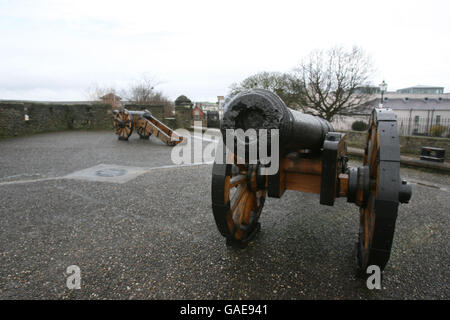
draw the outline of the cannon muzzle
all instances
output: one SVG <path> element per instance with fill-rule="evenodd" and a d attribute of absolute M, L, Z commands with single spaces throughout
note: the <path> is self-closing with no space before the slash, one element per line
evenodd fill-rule
<path fill-rule="evenodd" d="M 300 149 L 320 150 L 322 148 L 326 134 L 333 131 L 333 128 L 329 122 L 319 117 L 307 114 L 288 108 L 282 100 L 275 94 L 269 91 L 261 89 L 255 89 L 238 94 L 228 101 L 224 107 L 225 111 L 221 124 L 221 130 L 224 137 L 226 137 L 226 129 L 241 129 L 245 131 L 249 129 L 265 129 L 269 130 L 274 129 L 279 129 L 279 141 L 280 151 L 296 151 Z M 252 142 L 246 141 L 247 146 Z M 269 132 L 268 133 L 268 140 L 270 144 Z"/>

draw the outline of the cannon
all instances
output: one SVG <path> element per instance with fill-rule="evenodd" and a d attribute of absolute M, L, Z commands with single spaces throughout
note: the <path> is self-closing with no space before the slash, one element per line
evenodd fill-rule
<path fill-rule="evenodd" d="M 347 147 L 344 133 L 334 132 L 332 125 L 324 119 L 288 108 L 276 94 L 262 89 L 254 89 L 239 94 L 225 103 L 221 129 L 224 138 L 228 130 L 268 129 L 265 137 L 258 134 L 256 140 L 235 138 L 231 146 L 226 139 L 224 151 L 227 155 L 227 161 L 215 161 L 212 172 L 212 183 L 211 187 L 213 215 L 219 232 L 226 238 L 227 245 L 243 248 L 252 240 L 260 229 L 259 219 L 267 197 L 281 198 L 286 190 L 296 190 L 320 195 L 320 204 L 333 206 L 336 198 L 343 198 L 359 207 L 359 226 L 356 253 L 359 270 L 364 271 L 371 265 L 378 265 L 382 271 L 389 260 L 395 228 L 399 203 L 408 203 L 411 197 L 411 186 L 400 178 L 400 152 L 396 116 L 390 109 L 374 109 L 371 115 L 362 166 L 354 168 L 348 166 Z M 268 132 L 274 129 L 278 130 L 279 155 L 279 167 L 275 174 L 265 174 L 268 164 L 262 162 L 259 153 L 253 162 L 248 159 L 248 150 L 253 143 L 265 140 L 269 145 L 276 142 L 270 140 Z M 245 155 L 238 157 L 236 147 L 239 143 L 245 147 Z"/>
<path fill-rule="evenodd" d="M 131 111 L 124 108 L 120 110 L 114 110 L 114 130 L 120 140 L 127 141 L 134 128 L 142 140 L 143 139 L 148 139 L 152 135 L 156 137 L 169 146 L 173 146 L 183 141 L 183 137 L 179 136 L 170 128 L 153 116 L 150 111 L 146 110 L 142 111 Z"/>

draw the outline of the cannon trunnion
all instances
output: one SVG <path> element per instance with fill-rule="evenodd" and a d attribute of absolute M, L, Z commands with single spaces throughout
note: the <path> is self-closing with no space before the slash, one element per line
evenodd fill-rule
<path fill-rule="evenodd" d="M 360 208 L 360 227 L 358 232 L 357 253 L 358 268 L 365 271 L 368 266 L 377 265 L 383 270 L 389 259 L 395 227 L 399 202 L 407 203 L 411 196 L 411 186 L 400 179 L 400 151 L 395 113 L 388 109 L 374 109 L 371 116 L 363 163 L 360 167 L 352 168 L 347 166 L 347 146 L 345 140 L 345 134 L 334 131 L 330 123 L 324 119 L 289 109 L 277 95 L 266 90 L 255 89 L 237 95 L 226 103 L 224 116 L 221 123 L 221 130 L 225 141 L 227 130 L 267 129 L 267 138 L 258 134 L 256 140 L 246 139 L 235 139 L 230 147 L 227 142 L 226 162 L 215 161 L 213 168 L 212 179 L 212 208 L 216 224 L 220 232 L 226 239 L 228 245 L 244 247 L 252 240 L 260 229 L 259 219 L 266 197 L 282 198 L 285 189 L 320 194 L 320 204 L 332 206 L 337 198 L 343 197 Z M 265 140 L 269 144 L 279 142 L 279 167 L 275 174 L 266 175 L 268 164 L 259 158 L 253 159 L 248 158 L 248 150 L 251 145 Z M 236 146 L 239 142 L 243 146 L 246 152 L 243 157 L 238 156 Z M 268 131 L 278 129 L 278 141 L 272 141 L 273 137 Z"/>

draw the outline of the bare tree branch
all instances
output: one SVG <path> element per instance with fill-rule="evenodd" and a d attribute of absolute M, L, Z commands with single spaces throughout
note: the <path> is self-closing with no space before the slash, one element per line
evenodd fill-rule
<path fill-rule="evenodd" d="M 369 85 L 369 78 L 373 71 L 371 60 L 360 48 L 354 47 L 350 51 L 346 51 L 341 47 L 335 47 L 326 51 L 322 50 L 313 51 L 300 65 L 294 72 L 300 82 L 306 89 L 305 95 L 306 101 L 304 108 L 330 121 L 338 114 L 349 112 L 357 106 L 363 104 L 368 97 L 368 94 L 357 90 L 359 87 L 363 87 Z"/>

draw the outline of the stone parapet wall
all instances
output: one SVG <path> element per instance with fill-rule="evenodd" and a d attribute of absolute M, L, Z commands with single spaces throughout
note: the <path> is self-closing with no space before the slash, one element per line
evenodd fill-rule
<path fill-rule="evenodd" d="M 54 103 L 50 104 L 32 103 L 17 103 L 0 103 L 0 137 L 8 137 L 33 134 L 37 133 L 53 131 L 58 131 L 70 129 L 112 129 L 112 124 L 113 116 L 110 105 L 96 104 L 87 104 L 61 105 Z"/>

